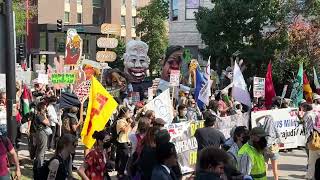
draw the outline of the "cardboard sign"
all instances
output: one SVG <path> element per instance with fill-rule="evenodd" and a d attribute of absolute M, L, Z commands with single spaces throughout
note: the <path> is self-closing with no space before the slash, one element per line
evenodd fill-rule
<path fill-rule="evenodd" d="M 109 34 L 120 35 L 121 29 L 121 28 L 120 24 L 109 24 L 105 23 L 101 25 L 101 33 L 104 34 Z"/>
<path fill-rule="evenodd" d="M 78 34 L 76 29 L 68 29 L 67 34 L 66 40 L 65 59 L 65 65 L 76 65 L 77 63 L 80 59 L 82 54 L 83 42 L 81 38 Z"/>
<path fill-rule="evenodd" d="M 51 80 L 52 84 L 74 84 L 76 79 L 76 78 L 75 74 L 70 73 L 67 73 L 63 74 L 52 74 L 51 76 Z"/>
<path fill-rule="evenodd" d="M 180 71 L 178 70 L 171 70 L 170 73 L 170 86 L 179 86 L 180 82 Z"/>
<path fill-rule="evenodd" d="M 264 97 L 265 95 L 265 78 L 255 77 L 254 76 L 253 87 L 253 95 L 255 98 Z"/>
<path fill-rule="evenodd" d="M 38 83 L 43 84 L 49 84 L 48 75 L 48 74 L 39 73 L 38 76 Z"/>
<path fill-rule="evenodd" d="M 77 96 L 80 102 L 83 103 L 85 101 L 89 94 L 89 90 L 91 85 L 91 81 L 89 80 L 85 81 L 84 81 L 78 85 L 74 91 L 74 92 Z"/>
<path fill-rule="evenodd" d="M 96 60 L 100 62 L 111 62 L 115 61 L 117 56 L 115 52 L 111 51 L 98 51 L 96 54 Z"/>
<path fill-rule="evenodd" d="M 116 48 L 118 45 L 118 40 L 115 38 L 110 38 L 100 37 L 97 41 L 97 46 L 100 48 Z"/>

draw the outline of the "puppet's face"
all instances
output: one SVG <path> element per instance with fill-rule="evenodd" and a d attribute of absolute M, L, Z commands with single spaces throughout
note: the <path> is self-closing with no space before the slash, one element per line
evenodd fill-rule
<path fill-rule="evenodd" d="M 169 56 L 169 57 L 165 62 L 162 69 L 162 74 L 161 78 L 166 81 L 169 81 L 170 79 L 170 74 L 171 70 L 180 70 L 180 69 L 182 62 L 182 56 L 183 52 L 181 51 L 177 51 L 173 53 Z"/>
<path fill-rule="evenodd" d="M 150 60 L 147 54 L 148 52 L 148 45 L 144 43 L 145 42 L 132 40 L 127 45 L 126 53 L 124 55 L 124 71 L 128 76 L 129 81 L 132 82 L 138 83 L 143 81 L 146 75 L 146 73 L 149 67 L 150 61 Z"/>

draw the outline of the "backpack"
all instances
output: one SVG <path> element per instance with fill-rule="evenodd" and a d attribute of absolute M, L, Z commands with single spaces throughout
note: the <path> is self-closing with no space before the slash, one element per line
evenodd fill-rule
<path fill-rule="evenodd" d="M 59 170 L 61 167 L 64 168 L 64 164 L 63 159 L 59 156 L 55 156 L 53 157 L 48 161 L 44 161 L 44 162 L 42 166 L 38 168 L 35 167 L 37 167 L 37 163 L 35 160 L 34 165 L 34 179 L 37 180 L 44 180 L 48 178 L 49 172 L 49 167 L 48 167 L 52 160 L 57 159 L 59 160 L 59 167 L 57 171 L 56 180 L 58 175 Z M 60 173 L 59 175 L 61 175 Z"/>

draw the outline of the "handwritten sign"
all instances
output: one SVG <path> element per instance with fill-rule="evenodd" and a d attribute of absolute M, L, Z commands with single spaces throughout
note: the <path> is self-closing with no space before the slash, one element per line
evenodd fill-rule
<path fill-rule="evenodd" d="M 97 46 L 100 48 L 116 48 L 118 45 L 118 40 L 115 38 L 110 38 L 100 37 L 97 41 Z"/>
<path fill-rule="evenodd" d="M 51 79 L 52 84 L 74 84 L 76 79 L 76 78 L 75 74 L 70 73 L 66 73 L 64 74 L 52 74 Z"/>
<path fill-rule="evenodd" d="M 101 25 L 101 33 L 104 34 L 109 34 L 120 35 L 121 29 L 121 28 L 120 24 L 109 24 L 105 23 Z"/>
<path fill-rule="evenodd" d="M 91 81 L 89 80 L 85 81 L 82 82 L 82 83 L 78 85 L 74 91 L 74 92 L 77 96 L 80 102 L 83 103 L 85 101 L 89 94 L 89 90 L 91 85 Z"/>
<path fill-rule="evenodd" d="M 180 71 L 178 70 L 171 70 L 170 73 L 170 85 L 173 86 L 179 86 L 180 82 Z"/>
<path fill-rule="evenodd" d="M 265 95 L 265 78 L 255 77 L 254 76 L 253 87 L 253 96 L 257 98 L 262 97 L 266 96 Z"/>
<path fill-rule="evenodd" d="M 38 83 L 43 84 L 49 84 L 48 75 L 48 74 L 39 73 L 38 76 Z"/>
<path fill-rule="evenodd" d="M 115 61 L 117 56 L 115 52 L 111 51 L 98 51 L 96 54 L 96 60 L 100 62 L 111 62 Z"/>

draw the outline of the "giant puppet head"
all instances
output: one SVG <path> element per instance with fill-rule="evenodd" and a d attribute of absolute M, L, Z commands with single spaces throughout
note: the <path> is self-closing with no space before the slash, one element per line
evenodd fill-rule
<path fill-rule="evenodd" d="M 126 48 L 126 52 L 124 55 L 124 71 L 128 78 L 129 82 L 138 83 L 142 82 L 144 79 L 146 75 L 146 73 L 149 67 L 150 61 L 150 60 L 147 54 L 148 52 L 148 48 L 149 48 L 147 44 L 141 41 L 136 40 L 132 40 L 127 43 Z"/>

